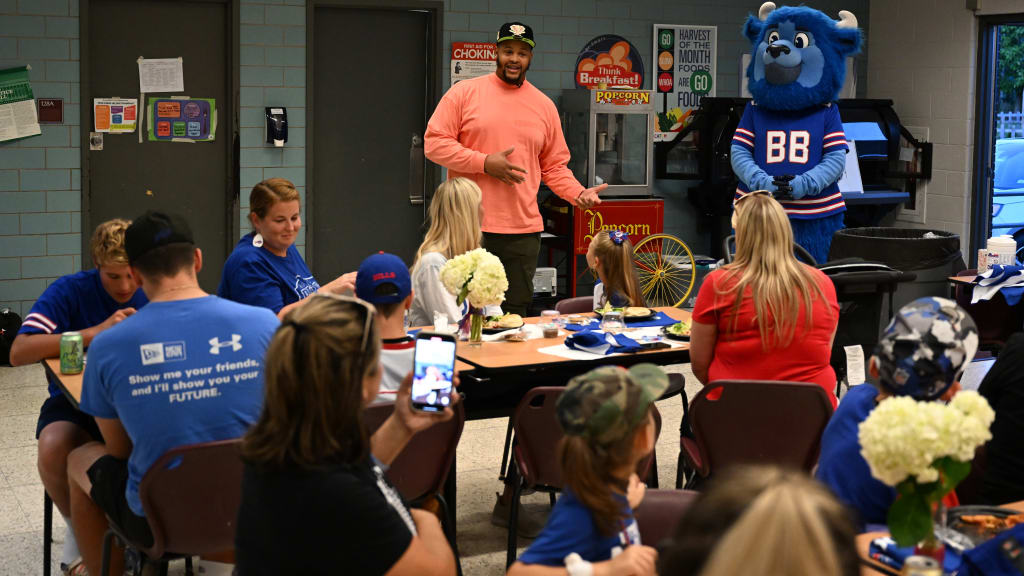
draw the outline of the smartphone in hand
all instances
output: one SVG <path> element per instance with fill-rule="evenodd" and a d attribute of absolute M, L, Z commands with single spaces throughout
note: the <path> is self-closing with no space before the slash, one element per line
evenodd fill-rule
<path fill-rule="evenodd" d="M 450 394 L 453 386 L 456 354 L 456 342 L 455 335 L 429 332 L 420 332 L 416 337 L 414 352 L 414 359 L 411 401 L 413 409 L 428 412 L 440 412 L 451 404 Z"/>

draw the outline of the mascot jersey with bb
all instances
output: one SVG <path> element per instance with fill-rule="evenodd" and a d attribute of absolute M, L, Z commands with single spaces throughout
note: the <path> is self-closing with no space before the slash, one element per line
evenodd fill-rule
<path fill-rule="evenodd" d="M 848 151 L 848 147 L 837 107 L 829 104 L 805 111 L 770 110 L 749 102 L 733 137 L 733 144 L 745 147 L 753 153 L 755 162 L 771 176 L 793 175 L 801 174 L 810 168 L 818 165 L 825 153 L 832 151 Z M 788 215 L 794 219 L 814 219 L 845 212 L 845 205 L 836 182 L 832 182 L 817 194 L 804 196 L 800 199 L 779 200 Z M 737 196 L 750 191 L 744 182 L 739 181 Z"/>

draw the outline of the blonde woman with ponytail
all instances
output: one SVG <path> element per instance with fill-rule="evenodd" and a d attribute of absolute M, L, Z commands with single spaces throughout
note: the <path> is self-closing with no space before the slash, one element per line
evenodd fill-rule
<path fill-rule="evenodd" d="M 731 576 L 739 574 L 746 576 L 857 576 L 860 571 L 855 543 L 856 529 L 848 510 L 841 505 L 826 488 L 802 473 L 769 467 L 738 468 L 716 480 L 711 489 L 703 493 L 686 512 L 676 530 L 672 545 L 659 560 L 658 570 L 662 576 Z"/>
<path fill-rule="evenodd" d="M 645 488 L 635 473 L 639 462 L 652 452 L 656 440 L 652 405 L 668 386 L 668 378 L 660 368 L 651 364 L 638 364 L 627 370 L 620 367 L 601 367 L 572 379 L 557 402 L 557 416 L 565 435 L 559 448 L 564 485 L 562 496 L 553 509 L 546 525 L 534 542 L 509 570 L 508 576 L 617 575 L 650 576 L 655 575 L 656 549 L 642 543 L 633 512 L 643 499 Z"/>
<path fill-rule="evenodd" d="M 793 254 L 793 233 L 783 207 L 767 191 L 755 191 L 740 197 L 734 204 L 733 226 L 736 232 L 737 251 L 733 262 L 709 274 L 701 287 L 694 310 L 691 337 L 691 361 L 694 374 L 704 384 L 715 380 L 738 379 L 779 380 L 816 383 L 824 388 L 835 406 L 835 374 L 829 363 L 839 310 L 834 285 L 824 273 L 797 260 Z"/>
<path fill-rule="evenodd" d="M 456 298 L 446 290 L 440 279 L 440 270 L 449 259 L 480 247 L 482 233 L 480 226 L 482 215 L 481 192 L 477 184 L 468 178 L 458 177 L 443 182 L 436 190 L 428 210 L 429 228 L 415 256 L 411 272 L 414 298 L 409 314 L 409 323 L 413 326 L 434 325 L 434 312 L 442 312 L 447 315 L 450 322 L 457 322 L 468 310 L 464 305 L 461 309 L 456 303 Z M 500 314 L 500 308 L 487 309 L 487 314 Z"/>

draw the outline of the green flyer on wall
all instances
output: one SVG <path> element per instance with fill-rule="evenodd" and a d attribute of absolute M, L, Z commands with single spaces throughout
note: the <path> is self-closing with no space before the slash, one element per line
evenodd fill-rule
<path fill-rule="evenodd" d="M 13 140 L 41 134 L 34 97 L 28 75 L 29 68 L 25 66 L 0 70 L 0 141 Z"/>
<path fill-rule="evenodd" d="M 217 112 L 214 98 L 164 97 L 149 97 L 146 105 L 148 141 L 190 142 L 214 142 L 217 123 Z"/>

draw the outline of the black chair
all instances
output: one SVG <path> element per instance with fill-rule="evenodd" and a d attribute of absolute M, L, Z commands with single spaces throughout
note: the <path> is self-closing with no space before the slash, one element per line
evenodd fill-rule
<path fill-rule="evenodd" d="M 661 543 L 671 538 L 680 520 L 699 494 L 699 492 L 688 490 L 654 490 L 648 489 L 640 505 L 634 512 L 643 543 L 658 548 L 661 553 Z"/>
<path fill-rule="evenodd" d="M 724 259 L 727 264 L 733 262 L 735 251 L 735 235 L 730 235 L 723 239 L 723 251 L 725 255 Z M 816 267 L 818 266 L 817 262 L 807 250 L 798 244 L 794 243 L 793 248 L 794 254 L 798 259 L 811 266 Z"/>
<path fill-rule="evenodd" d="M 858 258 L 850 258 L 827 263 L 818 268 L 832 279 L 840 309 L 837 330 L 832 349 L 830 363 L 836 373 L 837 381 L 836 397 L 840 396 L 841 383 L 846 375 L 846 346 L 860 345 L 866 357 L 870 355 L 884 327 L 881 322 L 883 299 L 888 303 L 888 321 L 895 313 L 893 297 L 900 283 L 916 280 L 916 273 L 896 270 L 884 264 L 868 262 Z"/>

